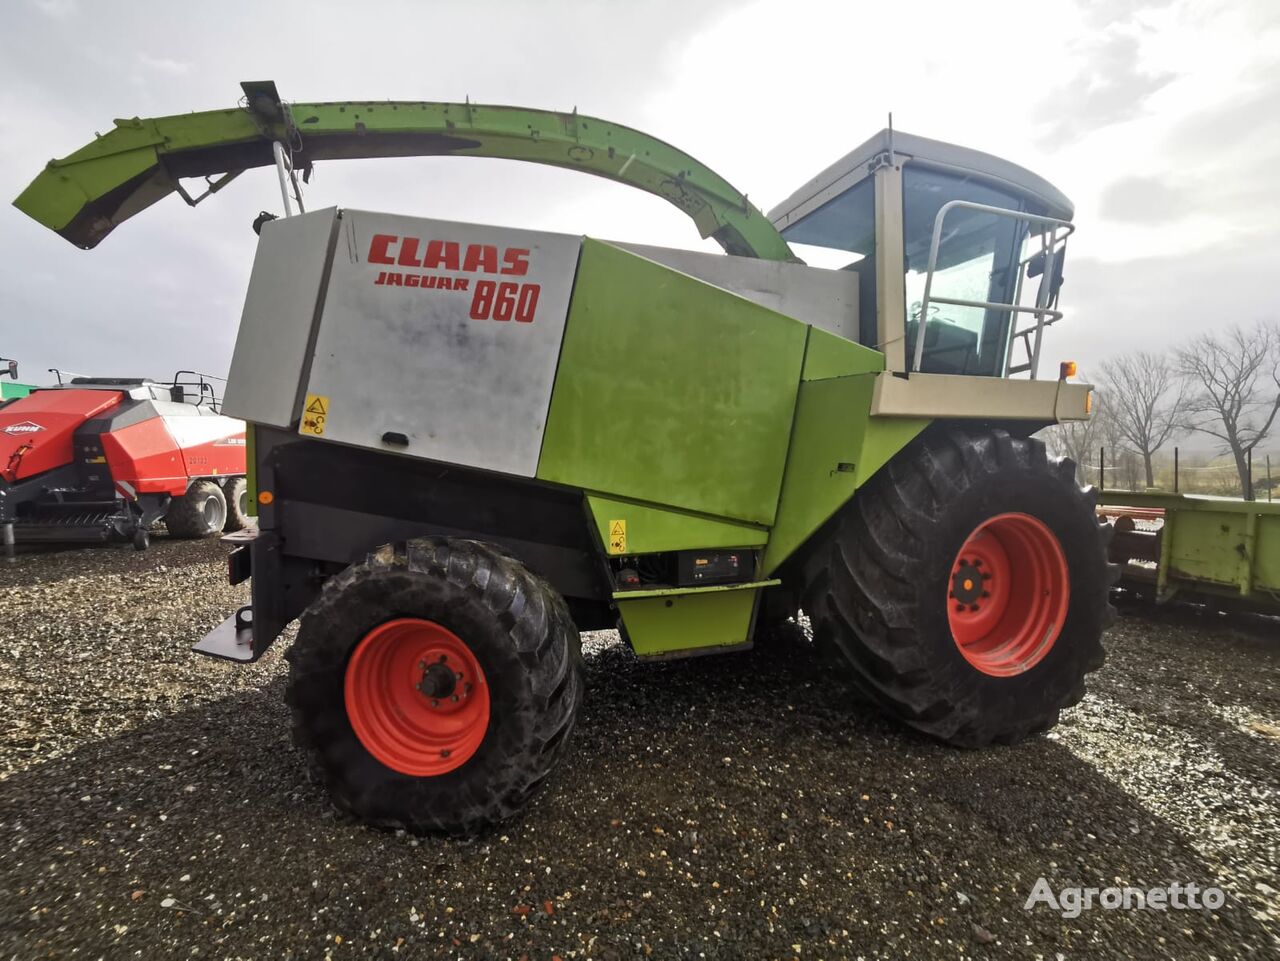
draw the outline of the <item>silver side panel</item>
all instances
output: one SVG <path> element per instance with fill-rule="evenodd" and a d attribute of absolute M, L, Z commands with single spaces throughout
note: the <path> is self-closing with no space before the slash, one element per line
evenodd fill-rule
<path fill-rule="evenodd" d="M 326 440 L 529 477 L 535 475 L 581 242 L 580 237 L 350 210 L 342 212 L 298 430 Z"/>
<path fill-rule="evenodd" d="M 848 271 L 834 271 L 794 264 L 626 243 L 613 243 L 618 247 L 724 289 L 783 314 L 856 342 L 859 331 L 858 296 L 858 275 Z"/>
<path fill-rule="evenodd" d="M 890 371 L 877 376 L 872 398 L 871 413 L 873 417 L 889 417 L 1021 420 L 1052 422 L 1089 419 L 1091 385 L 1056 381 L 1011 380 L 991 377 L 912 373 L 909 377 L 897 376 Z"/>
<path fill-rule="evenodd" d="M 224 397 L 223 411 L 232 416 L 287 429 L 294 419 L 325 270 L 337 220 L 337 209 L 331 208 L 263 224 Z"/>

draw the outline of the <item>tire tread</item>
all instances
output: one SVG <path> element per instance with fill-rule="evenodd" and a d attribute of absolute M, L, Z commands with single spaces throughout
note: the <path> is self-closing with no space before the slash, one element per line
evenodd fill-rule
<path fill-rule="evenodd" d="M 1084 693 L 1083 677 L 1063 679 L 1036 713 L 1004 728 L 970 712 L 956 700 L 956 688 L 924 661 L 925 649 L 915 634 L 921 608 L 915 585 L 925 558 L 921 554 L 947 503 L 1003 469 L 1030 472 L 1038 482 L 1069 486 L 1078 515 L 1092 514 L 1097 492 L 1077 486 L 1065 460 L 1050 459 L 1040 439 L 1015 437 L 1003 430 L 949 430 L 927 433 L 894 458 L 823 528 L 805 559 L 802 607 L 812 621 L 815 647 L 837 653 L 852 687 L 882 708 L 929 735 L 963 747 L 1015 742 L 1053 727 L 1061 710 L 1079 701 Z M 1100 638 L 1090 638 L 1080 658 L 1085 672 L 1099 668 L 1104 656 Z M 1106 597 L 1081 598 L 1079 602 L 1105 604 L 1104 625 L 1114 619 L 1114 611 Z M 1107 564 L 1104 531 L 1097 529 L 1098 564 Z M 1104 581 L 1109 585 L 1117 572 L 1108 571 Z"/>
<path fill-rule="evenodd" d="M 411 541 L 401 549 L 383 547 L 329 580 L 312 606 L 303 614 L 297 639 L 285 655 L 290 667 L 285 699 L 291 708 L 293 741 L 305 754 L 312 777 L 326 786 L 337 808 L 363 820 L 416 833 L 470 834 L 514 815 L 549 776 L 568 746 L 583 696 L 580 640 L 564 600 L 546 583 L 510 556 L 481 542 L 431 536 Z M 323 677 L 330 673 L 336 656 L 344 659 L 358 638 L 324 626 L 347 620 L 349 607 L 377 603 L 398 606 L 385 594 L 395 580 L 405 609 L 419 599 L 447 597 L 481 606 L 498 620 L 513 645 L 528 682 L 528 694 L 501 723 L 492 723 L 488 737 L 503 739 L 504 760 L 500 777 L 482 786 L 465 780 L 445 799 L 388 812 L 374 785 L 360 786 L 350 769 L 362 761 L 363 748 L 351 739 L 331 737 L 333 704 L 326 704 Z M 341 757 L 341 750 L 357 752 L 357 756 Z"/>

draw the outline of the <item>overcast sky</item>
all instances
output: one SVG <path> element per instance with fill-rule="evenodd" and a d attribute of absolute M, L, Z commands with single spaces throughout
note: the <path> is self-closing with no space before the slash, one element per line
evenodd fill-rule
<path fill-rule="evenodd" d="M 670 0 L 619 2 L 223 3 L 204 8 L 166 2 L 9 0 L 0 13 L 0 188 L 10 202 L 52 156 L 65 156 L 121 117 L 162 115 L 233 106 L 245 79 L 274 79 L 286 100 L 364 99 L 470 100 L 579 111 L 642 129 L 686 149 L 767 208 L 876 130 L 892 110 L 897 128 L 996 153 L 1043 175 L 1076 201 L 1077 216 L 1062 303 L 1067 315 L 1046 346 L 1046 361 L 1076 358 L 1087 373 L 1107 352 L 1165 346 L 1205 327 L 1280 315 L 1280 3 L 1107 0 L 907 3 L 725 2 Z M 19 360 L 24 380 L 43 382 L 48 366 L 98 374 L 166 377 L 179 367 L 226 371 L 256 242 L 249 225 L 258 211 L 281 208 L 272 170 L 251 171 L 196 210 L 174 195 L 122 226 L 93 252 L 80 251 L 9 206 L 0 207 L 0 355 Z M 688 219 L 655 197 L 590 177 L 512 162 L 432 158 L 322 163 L 306 195 L 309 207 L 337 205 L 579 233 L 675 246 L 704 247 Z"/>

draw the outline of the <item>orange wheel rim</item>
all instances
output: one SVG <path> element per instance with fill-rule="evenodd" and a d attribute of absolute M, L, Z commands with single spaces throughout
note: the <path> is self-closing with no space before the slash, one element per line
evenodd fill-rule
<path fill-rule="evenodd" d="M 1042 521 L 1025 513 L 1006 513 L 990 518 L 975 529 L 956 556 L 950 572 L 947 597 L 949 626 L 955 643 L 970 665 L 991 676 L 1013 676 L 1031 669 L 1049 653 L 1059 637 L 1068 610 L 1070 591 L 1069 569 L 1058 539 Z"/>
<path fill-rule="evenodd" d="M 381 763 L 402 774 L 422 777 L 439 776 L 460 767 L 473 756 L 484 739 L 490 716 L 490 697 L 483 670 L 469 646 L 447 628 L 426 619 L 400 618 L 375 627 L 358 642 L 348 662 L 343 686 L 347 716 L 360 743 Z"/>

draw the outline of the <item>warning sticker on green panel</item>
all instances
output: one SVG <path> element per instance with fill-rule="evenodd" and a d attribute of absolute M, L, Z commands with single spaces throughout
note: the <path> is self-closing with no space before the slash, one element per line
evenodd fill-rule
<path fill-rule="evenodd" d="M 325 425 L 329 408 L 329 399 L 326 395 L 307 394 L 303 414 L 299 427 L 299 433 L 321 436 L 325 433 Z"/>
<path fill-rule="evenodd" d="M 609 554 L 622 554 L 626 552 L 627 543 L 626 520 L 610 520 L 609 525 L 608 550 Z"/>

